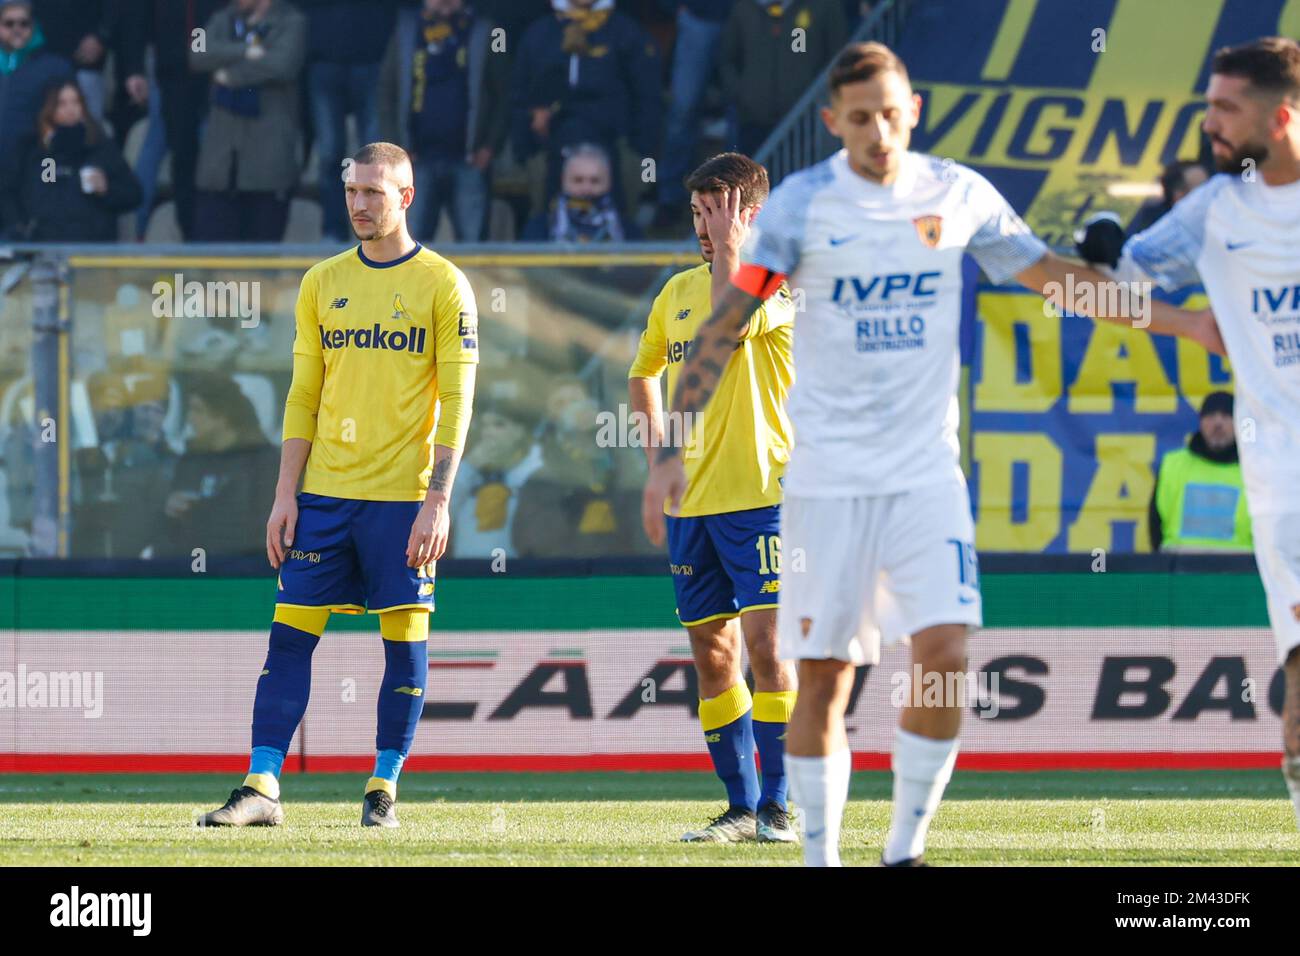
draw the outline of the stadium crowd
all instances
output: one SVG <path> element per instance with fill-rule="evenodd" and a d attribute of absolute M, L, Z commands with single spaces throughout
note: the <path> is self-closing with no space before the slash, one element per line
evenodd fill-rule
<path fill-rule="evenodd" d="M 384 139 L 406 147 L 416 159 L 413 233 L 423 241 L 435 238 L 443 212 L 455 240 L 679 238 L 688 218 L 680 180 L 706 149 L 756 150 L 873 5 L 860 0 L 4 0 L 0 5 L 0 236 L 35 241 L 350 241 L 342 194 L 343 162 L 354 144 Z M 804 30 L 803 49 L 791 49 L 795 30 Z"/>

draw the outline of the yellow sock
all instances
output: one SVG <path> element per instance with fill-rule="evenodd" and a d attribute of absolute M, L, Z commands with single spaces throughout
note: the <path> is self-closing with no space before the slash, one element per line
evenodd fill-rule
<path fill-rule="evenodd" d="M 251 787 L 270 799 L 278 800 L 280 796 L 280 788 L 278 779 L 272 774 L 264 773 L 250 773 L 244 778 L 243 786 Z"/>

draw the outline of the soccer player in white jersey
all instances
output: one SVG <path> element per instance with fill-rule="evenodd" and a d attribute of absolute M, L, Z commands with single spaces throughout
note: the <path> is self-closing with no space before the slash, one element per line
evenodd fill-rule
<path fill-rule="evenodd" d="M 1153 280 L 1168 291 L 1201 282 L 1232 368 L 1236 387 L 1235 418 L 1247 504 L 1251 517 L 1257 563 L 1266 593 L 1269 618 L 1286 681 L 1283 711 L 1283 772 L 1300 824 L 1300 45 L 1290 39 L 1271 37 L 1219 51 L 1213 59 L 1203 126 L 1220 173 L 1192 192 L 1159 221 L 1127 242 L 1113 276 L 1124 281 Z M 1153 321 L 1149 331 L 1186 335 L 1192 324 L 1175 315 L 1173 323 Z"/>
<path fill-rule="evenodd" d="M 804 311 L 794 321 L 795 380 L 787 406 L 796 439 L 786 471 L 782 534 L 787 566 L 777 624 L 781 657 L 798 659 L 799 696 L 787 733 L 787 765 L 794 797 L 804 817 L 806 863 L 838 866 L 838 835 L 852 767 L 843 719 L 856 665 L 877 662 L 880 643 L 908 636 L 921 679 L 964 688 L 968 633 L 981 624 L 981 601 L 969 498 L 959 463 L 957 398 L 962 254 L 969 252 L 996 283 L 1013 278 L 1037 292 L 1059 288 L 1078 267 L 1050 253 L 987 180 L 968 168 L 907 150 L 921 107 L 901 61 L 881 43 L 854 43 L 836 57 L 823 121 L 845 147 L 826 161 L 790 176 L 772 192 L 742 256 L 742 267 L 700 331 L 678 381 L 673 410 L 692 413 L 706 404 L 750 314 L 787 278 Z M 961 695 L 923 704 L 917 686 L 903 709 L 893 748 L 894 792 L 892 825 L 881 859 L 887 865 L 922 864 L 926 834 L 955 764 L 962 705 Z M 647 514 L 663 501 L 678 502 L 687 481 L 675 449 L 662 449 L 647 485 Z M 1209 319 L 1187 320 L 1209 337 Z"/>

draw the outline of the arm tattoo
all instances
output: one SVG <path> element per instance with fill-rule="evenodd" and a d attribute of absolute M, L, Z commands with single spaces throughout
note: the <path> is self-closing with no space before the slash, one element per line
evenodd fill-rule
<path fill-rule="evenodd" d="M 450 456 L 436 461 L 430 480 L 430 488 L 436 491 L 446 493 L 450 488 L 452 462 Z"/>
<path fill-rule="evenodd" d="M 700 328 L 692 344 L 688 359 L 681 371 L 670 408 L 686 420 L 702 411 L 713 394 L 729 359 L 740 344 L 740 334 L 763 301 L 733 286 L 727 289 L 710 316 Z M 680 449 L 666 445 L 658 453 L 657 461 L 663 461 L 680 453 Z"/>

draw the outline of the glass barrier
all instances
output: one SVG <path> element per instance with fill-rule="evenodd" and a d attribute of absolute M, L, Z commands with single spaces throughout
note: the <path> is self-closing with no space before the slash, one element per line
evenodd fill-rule
<path fill-rule="evenodd" d="M 25 280 L 31 266 L 30 260 L 0 264 L 0 557 L 15 557 L 30 553 L 35 519 L 36 445 L 40 438 L 32 372 L 33 285 Z"/>
<path fill-rule="evenodd" d="M 58 315 L 68 319 L 66 336 L 35 335 L 54 321 L 37 307 L 32 276 L 5 283 L 0 312 L 0 557 L 30 555 L 95 559 L 207 556 L 255 557 L 264 553 L 265 525 L 276 481 L 284 403 L 291 379 L 295 303 L 302 274 L 335 249 L 282 247 L 271 254 L 247 247 L 132 251 L 60 247 L 57 251 Z M 698 263 L 696 250 L 675 246 L 553 249 L 514 246 L 446 251 L 473 285 L 480 315 L 480 368 L 471 428 L 453 499 L 449 557 L 582 559 L 660 555 L 641 530 L 640 501 L 646 467 L 638 430 L 629 416 L 626 379 L 652 297 L 670 274 Z M 1207 393 L 1233 389 L 1230 366 L 1187 342 L 1044 312 L 1041 299 L 1021 289 L 980 285 L 964 298 L 962 321 L 962 444 L 981 553 L 1127 553 L 1153 550 L 1147 512 L 1163 456 L 1185 446 Z M 42 407 L 57 393 L 67 423 L 55 454 L 34 385 L 42 383 Z M 1182 301 L 1194 309 L 1206 300 L 1197 292 Z"/>
<path fill-rule="evenodd" d="M 182 557 L 201 547 L 206 555 L 239 556 L 264 554 L 265 525 L 277 475 L 284 402 L 291 381 L 294 308 L 301 276 L 322 254 L 248 257 L 74 255 L 69 258 L 72 323 L 69 398 L 73 428 L 68 556 L 75 558 Z M 642 449 L 597 439 L 605 414 L 627 402 L 626 378 L 649 300 L 669 271 L 699 262 L 694 253 L 565 254 L 449 254 L 471 281 L 479 309 L 481 365 L 470 434 L 454 493 L 450 558 L 583 557 L 656 553 L 641 529 L 640 499 L 646 468 Z"/>

